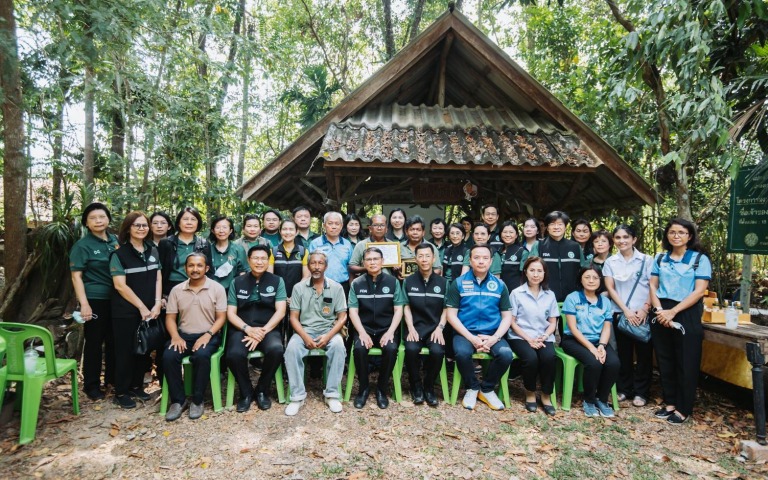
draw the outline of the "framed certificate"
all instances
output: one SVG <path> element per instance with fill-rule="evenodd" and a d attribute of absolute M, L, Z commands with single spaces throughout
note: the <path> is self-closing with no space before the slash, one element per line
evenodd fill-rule
<path fill-rule="evenodd" d="M 419 269 L 418 265 L 414 259 L 410 259 L 402 261 L 402 266 L 401 273 L 404 278 L 410 276 L 411 274 L 418 273 Z"/>
<path fill-rule="evenodd" d="M 400 248 L 400 242 L 369 242 L 366 246 L 366 248 L 376 247 L 383 252 L 383 267 L 398 267 L 401 265 Z"/>

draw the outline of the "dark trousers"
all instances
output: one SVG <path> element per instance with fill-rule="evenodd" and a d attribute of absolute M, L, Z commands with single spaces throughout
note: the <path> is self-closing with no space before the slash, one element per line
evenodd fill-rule
<path fill-rule="evenodd" d="M 126 395 L 130 389 L 135 388 L 143 389 L 143 378 L 149 355 L 136 355 L 134 352 L 136 333 L 141 320 L 138 310 L 135 315 L 130 317 L 112 317 L 112 329 L 114 336 L 115 370 L 115 395 Z"/>
<path fill-rule="evenodd" d="M 405 362 L 409 377 L 410 385 L 412 390 L 418 387 L 426 386 L 427 391 L 432 391 L 439 371 L 440 371 L 445 354 L 445 346 L 432 341 L 428 338 L 417 341 L 404 341 L 405 355 Z M 424 375 L 424 382 L 422 385 L 420 372 L 422 360 L 421 349 L 426 346 L 429 350 L 429 354 L 424 363 L 425 370 Z"/>
<path fill-rule="evenodd" d="M 192 402 L 196 404 L 202 404 L 205 392 L 210 379 L 211 357 L 219 348 L 221 341 L 221 334 L 214 335 L 204 347 L 192 353 L 192 348 L 199 337 L 205 334 L 187 334 L 179 331 L 180 336 L 186 343 L 186 350 L 180 353 L 175 350 L 169 349 L 170 340 L 166 346 L 162 358 L 164 374 L 168 384 L 170 401 L 174 403 L 183 404 L 186 398 L 182 373 L 182 361 L 184 357 L 189 356 L 193 371 L 193 383 Z"/>
<path fill-rule="evenodd" d="M 620 364 L 617 386 L 618 391 L 625 394 L 629 399 L 638 396 L 648 400 L 652 376 L 653 358 L 653 344 L 652 340 L 646 343 L 638 341 L 622 332 L 617 328 L 618 322 L 618 314 L 614 314 L 613 321 L 615 335 L 617 346 L 617 352 Z"/>
<path fill-rule="evenodd" d="M 692 307 L 682 311 L 675 316 L 674 321 L 681 323 L 685 330 L 684 336 L 678 329 L 664 327 L 658 322 L 651 324 L 651 331 L 659 369 L 664 403 L 668 405 L 674 405 L 677 411 L 686 417 L 692 413 L 695 401 L 702 353 L 703 330 L 701 319 L 704 304 L 700 301 Z M 664 310 L 672 308 L 680 302 L 666 299 L 659 299 Z"/>
<path fill-rule="evenodd" d="M 104 374 L 104 384 L 115 385 L 115 351 L 114 338 L 112 330 L 111 309 L 111 300 L 93 300 L 89 299 L 88 302 L 97 318 L 84 323 L 84 343 L 82 369 L 83 375 L 83 390 L 86 392 L 100 388 L 100 379 L 103 360 L 105 365 Z"/>
<path fill-rule="evenodd" d="M 516 356 L 520 359 L 524 388 L 529 391 L 536 391 L 537 376 L 540 382 L 542 394 L 551 394 L 554 388 L 555 369 L 556 356 L 553 342 L 545 342 L 545 347 L 538 349 L 533 349 L 527 341 L 520 339 L 510 339 L 509 342 Z"/>
<path fill-rule="evenodd" d="M 476 350 L 472 343 L 463 336 L 456 334 L 453 339 L 454 359 L 467 389 L 478 390 L 486 393 L 494 390 L 502 377 L 509 367 L 513 358 L 513 353 L 508 343 L 503 339 L 492 346 L 490 350 L 490 354 L 493 358 L 481 382 L 475 373 L 474 364 L 472 357 Z"/>
<path fill-rule="evenodd" d="M 560 345 L 565 352 L 578 360 L 583 366 L 583 401 L 594 404 L 596 398 L 607 404 L 610 392 L 619 374 L 620 364 L 617 354 L 609 344 L 605 348 L 606 355 L 605 364 L 598 361 L 592 353 L 572 336 L 568 335 L 562 337 Z"/>
<path fill-rule="evenodd" d="M 381 364 L 378 380 L 377 388 L 386 394 L 389 392 L 389 383 L 396 360 L 399 346 L 399 342 L 396 334 L 393 341 L 382 347 L 381 344 L 381 338 L 385 332 L 380 334 L 371 336 L 373 347 L 382 349 Z M 353 352 L 360 390 L 364 390 L 369 388 L 369 377 L 368 350 L 360 341 L 359 336 L 355 335 L 353 346 Z"/>
<path fill-rule="evenodd" d="M 228 334 L 226 352 L 227 363 L 237 382 L 240 392 L 241 398 L 253 395 L 254 391 L 251 381 L 247 356 L 250 352 L 243 340 L 245 334 L 230 327 Z M 256 386 L 256 391 L 268 394 L 274 376 L 283 359 L 284 350 L 280 328 L 275 328 L 267 334 L 261 342 L 255 348 L 264 355 L 261 373 Z"/>

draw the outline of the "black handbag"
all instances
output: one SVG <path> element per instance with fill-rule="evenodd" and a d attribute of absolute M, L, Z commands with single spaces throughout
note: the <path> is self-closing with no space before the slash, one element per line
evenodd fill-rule
<path fill-rule="evenodd" d="M 141 321 L 137 330 L 134 350 L 137 355 L 145 355 L 154 350 L 158 350 L 163 348 L 166 340 L 166 334 L 164 322 L 159 319 L 151 319 L 147 321 Z"/>
<path fill-rule="evenodd" d="M 636 340 L 645 343 L 649 343 L 651 336 L 650 323 L 647 317 L 641 325 L 633 325 L 622 312 L 618 316 L 617 329 L 626 335 Z M 645 260 L 643 260 L 640 271 L 637 273 L 637 277 L 629 296 L 626 301 L 628 305 L 638 284 L 645 265 Z"/>

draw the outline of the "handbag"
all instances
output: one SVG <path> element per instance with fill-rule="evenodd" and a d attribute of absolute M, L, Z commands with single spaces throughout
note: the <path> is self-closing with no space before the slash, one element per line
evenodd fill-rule
<path fill-rule="evenodd" d="M 134 350 L 135 354 L 140 355 L 146 355 L 155 350 L 163 349 L 166 339 L 166 333 L 164 323 L 160 318 L 156 319 L 151 319 L 147 321 L 141 321 L 137 329 Z"/>
<path fill-rule="evenodd" d="M 648 343 L 651 337 L 650 324 L 647 318 L 645 320 L 641 325 L 633 325 L 622 312 L 618 316 L 617 329 L 626 335 L 642 343 Z M 636 280 L 630 293 L 625 304 L 629 304 L 644 269 L 645 261 L 643 261 L 640 271 L 637 273 Z"/>

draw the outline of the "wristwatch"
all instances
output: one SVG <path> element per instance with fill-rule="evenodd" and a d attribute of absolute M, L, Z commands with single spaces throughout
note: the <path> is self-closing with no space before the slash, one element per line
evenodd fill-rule
<path fill-rule="evenodd" d="M 602 346 L 604 348 L 608 345 L 604 343 L 600 343 L 599 342 L 598 347 Z"/>
<path fill-rule="evenodd" d="M 212 338 L 214 335 L 214 334 L 211 330 L 207 330 L 209 331 L 204 332 L 210 335 Z"/>

